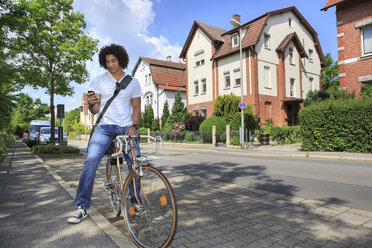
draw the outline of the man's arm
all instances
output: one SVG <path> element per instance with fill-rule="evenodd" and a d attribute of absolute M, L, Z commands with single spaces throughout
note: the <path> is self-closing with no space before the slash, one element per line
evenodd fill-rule
<path fill-rule="evenodd" d="M 132 119 L 133 125 L 137 125 L 138 128 L 141 116 L 141 97 L 137 97 L 139 98 L 131 98 L 132 112 Z M 125 133 L 128 135 L 136 135 L 137 133 L 137 128 L 134 126 L 133 126 Z"/>
<path fill-rule="evenodd" d="M 93 115 L 99 112 L 100 108 L 101 99 L 101 95 L 99 94 L 92 93 L 88 93 L 87 96 L 87 100 L 88 106 L 90 111 Z"/>

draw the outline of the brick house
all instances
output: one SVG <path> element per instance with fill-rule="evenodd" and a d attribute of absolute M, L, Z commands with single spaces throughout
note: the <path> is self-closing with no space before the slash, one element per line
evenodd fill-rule
<path fill-rule="evenodd" d="M 187 95 L 188 111 L 195 114 L 204 113 L 209 117 L 213 115 L 214 103 L 217 96 L 232 93 L 241 96 L 241 84 L 243 88 L 244 101 L 252 106 L 254 110 L 262 119 L 271 118 L 275 125 L 297 125 L 297 114 L 308 91 L 320 89 L 321 67 L 326 65 L 316 32 L 294 6 L 269 12 L 242 25 L 243 78 L 240 77 L 239 27 L 230 30 L 226 30 L 197 21 L 194 22 L 179 57 L 186 59 L 186 67 L 184 80 L 187 87 Z M 235 15 L 232 17 L 240 23 L 240 15 Z"/>
<path fill-rule="evenodd" d="M 172 62 L 169 55 L 166 60 L 167 61 L 143 57 L 139 58 L 132 72 L 132 74 L 140 83 L 143 93 L 141 104 L 141 110 L 144 111 L 145 107 L 151 104 L 154 112 L 154 119 L 160 119 L 163 113 L 163 108 L 166 101 L 168 101 L 169 109 L 170 113 L 174 103 L 177 90 L 180 90 L 182 100 L 186 107 L 186 87 L 184 83 L 184 78 L 185 64 Z"/>
<path fill-rule="evenodd" d="M 330 8 L 334 6 L 336 7 L 338 51 L 339 79 L 340 83 L 340 87 L 345 87 L 351 91 L 355 90 L 358 96 L 363 83 L 372 83 L 372 0 L 328 0 L 322 10 L 326 11 Z"/>

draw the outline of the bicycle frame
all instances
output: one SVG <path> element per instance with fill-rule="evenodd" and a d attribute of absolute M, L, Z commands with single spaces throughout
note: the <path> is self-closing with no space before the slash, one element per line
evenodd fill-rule
<path fill-rule="evenodd" d="M 147 153 L 141 153 L 144 155 L 148 155 L 153 154 L 157 152 L 162 141 L 160 136 L 155 137 L 147 135 L 140 136 L 134 135 L 131 136 L 127 135 L 117 135 L 115 141 L 119 143 L 119 148 L 117 148 L 115 153 L 111 154 L 110 158 L 116 157 L 118 164 L 119 162 L 119 156 L 121 152 L 129 153 L 130 151 L 132 159 L 132 167 L 129 173 L 137 174 L 139 178 L 140 188 L 143 189 L 142 179 L 143 173 L 142 169 L 142 165 L 145 161 L 145 159 L 140 162 L 142 163 L 137 163 L 137 158 L 135 154 L 134 145 L 134 139 L 145 138 L 156 142 L 156 147 L 154 151 Z M 137 193 L 136 185 L 135 181 L 136 176 L 133 176 L 133 181 L 134 195 L 139 206 L 142 208 L 142 206 L 139 200 Z M 120 182 L 123 182 L 121 176 L 120 168 L 118 168 L 120 176 Z M 147 199 L 146 195 L 143 193 L 144 199 L 151 205 Z M 123 183 L 121 183 L 121 191 L 123 191 Z M 135 172 L 138 167 L 139 169 L 139 173 Z"/>

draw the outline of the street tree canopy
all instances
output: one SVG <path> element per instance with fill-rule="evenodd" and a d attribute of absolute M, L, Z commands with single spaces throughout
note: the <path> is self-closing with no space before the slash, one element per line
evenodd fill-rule
<path fill-rule="evenodd" d="M 321 80 L 322 90 L 324 91 L 332 87 L 336 86 L 338 87 L 339 86 L 339 82 L 338 75 L 339 73 L 337 61 L 335 63 L 333 60 L 330 54 L 331 53 L 327 53 L 325 57 L 326 62 L 327 66 L 321 70 Z"/>
<path fill-rule="evenodd" d="M 78 12 L 74 12 L 72 6 L 73 0 L 18 0 L 12 1 L 12 11 L 8 11 L 4 13 L 4 20 L 8 26 L 11 33 L 8 37 L 7 48 L 13 53 L 12 64 L 16 66 L 20 74 L 19 83 L 23 85 L 29 85 L 35 88 L 43 88 L 50 97 L 51 124 L 52 128 L 51 142 L 54 144 L 55 109 L 54 102 L 54 94 L 66 96 L 73 94 L 73 88 L 70 84 L 74 82 L 78 84 L 85 83 L 88 79 L 88 72 L 86 69 L 86 61 L 91 60 L 97 49 L 97 41 L 83 33 L 86 26 L 84 15 Z"/>

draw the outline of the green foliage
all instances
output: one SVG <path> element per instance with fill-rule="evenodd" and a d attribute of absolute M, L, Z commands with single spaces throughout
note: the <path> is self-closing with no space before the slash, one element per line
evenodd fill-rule
<path fill-rule="evenodd" d="M 291 144 L 301 142 L 300 127 L 301 126 L 283 126 L 281 127 L 277 126 L 273 126 L 270 132 L 270 136 L 280 144 Z"/>
<path fill-rule="evenodd" d="M 164 104 L 163 109 L 163 113 L 161 119 L 161 125 L 162 123 L 161 128 L 163 129 L 165 124 L 167 121 L 170 114 L 169 110 L 169 106 L 167 100 L 166 101 Z"/>
<path fill-rule="evenodd" d="M 369 84 L 363 83 L 361 89 L 361 95 L 363 98 L 367 98 L 368 97 L 372 98 L 372 84 Z"/>
<path fill-rule="evenodd" d="M 5 155 L 8 148 L 9 147 L 12 145 L 15 140 L 15 137 L 12 135 L 0 134 L 0 162 L 2 161 L 3 155 Z"/>
<path fill-rule="evenodd" d="M 154 114 L 153 109 L 151 104 L 147 106 L 146 104 L 145 109 L 143 116 L 143 127 L 144 127 L 148 128 L 153 129 L 154 118 Z"/>
<path fill-rule="evenodd" d="M 45 120 L 47 119 L 46 115 L 50 113 L 49 109 L 47 104 L 42 104 L 39 98 L 33 100 L 28 94 L 21 93 L 16 96 L 15 108 L 11 116 L 10 128 L 11 132 L 19 136 L 21 136 L 29 127 L 31 120 Z"/>
<path fill-rule="evenodd" d="M 252 131 L 256 129 L 258 126 L 258 116 L 255 114 L 254 113 L 251 105 L 247 105 L 247 106 L 244 110 L 244 121 L 245 129 L 252 130 Z M 241 112 L 236 112 L 233 117 L 231 125 L 231 130 L 236 131 L 238 131 L 240 126 L 241 126 Z"/>
<path fill-rule="evenodd" d="M 199 132 L 203 132 L 203 142 L 205 142 L 210 143 L 212 140 L 212 126 L 216 126 L 216 131 L 225 131 L 226 129 L 226 124 L 227 126 L 225 119 L 221 117 L 214 116 L 209 118 L 208 118 L 202 122 L 199 128 Z"/>
<path fill-rule="evenodd" d="M 35 88 L 44 88 L 50 96 L 50 105 L 52 136 L 52 144 L 54 139 L 54 128 L 55 124 L 54 109 L 54 94 L 65 96 L 73 94 L 73 87 L 69 84 L 72 82 L 79 84 L 86 82 L 88 78 L 88 72 L 86 68 L 86 61 L 92 59 L 92 57 L 97 50 L 98 41 L 84 34 L 84 30 L 86 27 L 83 14 L 73 11 L 73 0 L 20 0 L 12 2 L 12 10 L 2 14 L 2 22 L 8 29 L 9 33 L 4 35 L 6 48 L 14 59 L 10 60 L 9 67 L 17 67 L 17 74 L 11 74 L 13 82 L 15 78 L 22 85 L 29 85 Z"/>
<path fill-rule="evenodd" d="M 372 98 L 368 98 L 357 101 L 353 100 L 329 100 L 314 104 L 300 110 L 299 114 L 299 118 L 301 125 L 301 133 L 303 141 L 302 149 L 312 151 L 336 151 L 359 152 L 372 152 Z"/>
<path fill-rule="evenodd" d="M 64 145 L 60 146 L 56 146 L 48 144 L 49 145 L 38 145 L 32 146 L 31 151 L 35 154 L 73 154 L 80 153 L 80 149 L 76 147 L 72 146 L 68 146 Z"/>
<path fill-rule="evenodd" d="M 72 127 L 75 123 L 80 122 L 80 107 L 77 108 L 72 110 L 68 112 L 65 112 L 64 125 L 65 123 L 65 131 L 68 132 L 72 131 L 73 130 Z"/>
<path fill-rule="evenodd" d="M 218 96 L 216 99 L 214 107 L 214 116 L 223 117 L 230 126 L 234 117 L 237 112 L 240 112 L 239 106 L 240 98 L 232 93 L 229 95 Z"/>
<path fill-rule="evenodd" d="M 308 92 L 305 100 L 304 101 L 304 107 L 308 106 L 314 103 L 322 101 L 329 98 L 329 94 L 323 91 L 315 90 L 314 91 L 310 91 Z"/>
<path fill-rule="evenodd" d="M 331 53 L 327 53 L 325 57 L 326 62 L 327 66 L 321 70 L 321 78 L 322 90 L 326 90 L 331 87 L 334 86 L 339 86 L 339 82 L 338 75 L 339 73 L 337 61 L 335 63 L 333 60 L 330 54 Z"/>
<path fill-rule="evenodd" d="M 329 96 L 330 99 L 354 99 L 355 97 L 355 91 L 351 92 L 351 93 L 346 89 L 340 88 L 337 86 L 332 86 L 326 90 L 326 92 Z"/>
<path fill-rule="evenodd" d="M 75 123 L 71 126 L 72 130 L 73 130 L 78 133 L 85 133 L 85 127 L 81 122 L 77 122 Z"/>
<path fill-rule="evenodd" d="M 182 98 L 179 90 L 177 90 L 177 93 L 176 93 L 174 105 L 173 105 L 171 114 L 168 119 L 169 124 L 170 124 L 172 127 L 175 122 L 184 123 L 185 123 L 186 119 L 190 116 L 188 112 L 187 111 L 187 107 L 184 106 L 186 105 L 182 102 Z"/>

